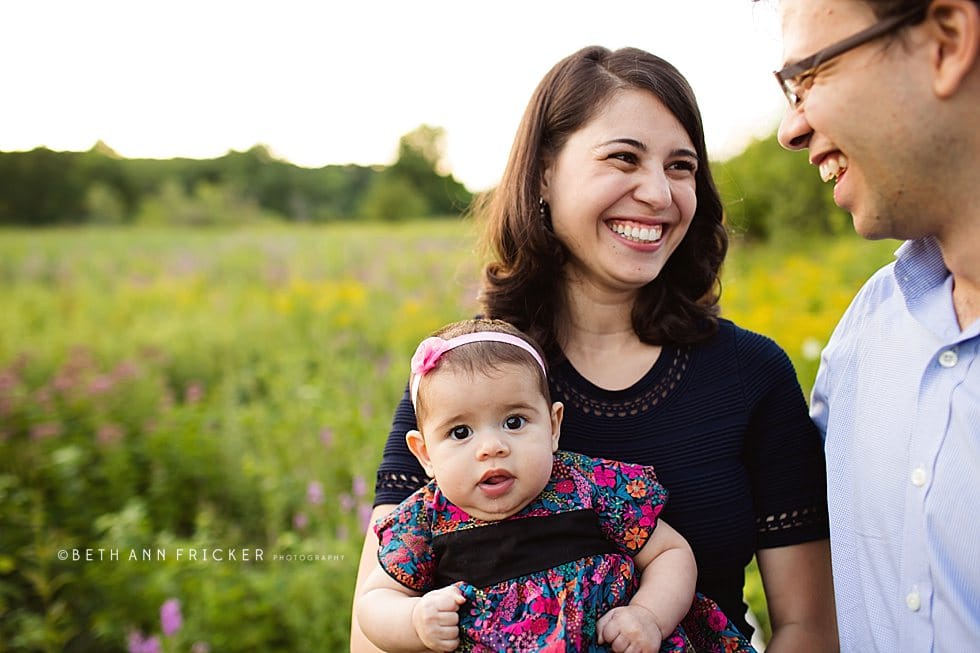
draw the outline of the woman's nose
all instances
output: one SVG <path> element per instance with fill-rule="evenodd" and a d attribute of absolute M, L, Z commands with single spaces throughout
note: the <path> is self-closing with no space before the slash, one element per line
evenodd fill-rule
<path fill-rule="evenodd" d="M 669 180 L 664 172 L 658 168 L 643 175 L 634 192 L 634 196 L 636 200 L 643 202 L 655 208 L 661 209 L 670 206 L 672 199 L 672 193 Z"/>
<path fill-rule="evenodd" d="M 813 130 L 807 121 L 804 110 L 790 108 L 785 113 L 780 123 L 777 134 L 778 142 L 786 149 L 796 151 L 807 147 Z"/>

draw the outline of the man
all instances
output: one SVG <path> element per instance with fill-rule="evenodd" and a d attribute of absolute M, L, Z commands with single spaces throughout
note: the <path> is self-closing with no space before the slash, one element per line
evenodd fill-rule
<path fill-rule="evenodd" d="M 895 238 L 907 241 L 896 251 L 896 261 L 875 274 L 855 298 L 823 353 L 811 403 L 811 414 L 825 435 L 835 592 L 842 651 L 954 652 L 980 650 L 980 312 L 980 10 L 977 0 L 780 0 L 786 67 L 776 75 L 791 105 L 779 127 L 779 141 L 790 150 L 805 149 L 824 180 L 834 182 L 834 202 L 852 214 L 856 232 L 867 238 Z"/>

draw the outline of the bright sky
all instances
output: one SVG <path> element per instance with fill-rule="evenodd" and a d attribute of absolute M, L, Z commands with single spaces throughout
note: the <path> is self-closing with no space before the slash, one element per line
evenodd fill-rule
<path fill-rule="evenodd" d="M 446 129 L 446 164 L 471 191 L 491 187 L 498 181 L 523 109 L 536 83 L 555 62 L 585 45 L 638 46 L 668 59 L 688 77 L 700 102 L 710 154 L 717 159 L 735 154 L 752 138 L 772 132 L 785 104 L 770 73 L 782 60 L 774 5 L 743 0 L 619 0 L 607 3 L 577 0 L 265 0 L 0 0 L 0 151 L 28 150 L 41 145 L 58 150 L 88 150 L 99 138 L 126 157 L 214 157 L 263 142 L 277 155 L 302 166 L 392 163 L 400 136 L 425 123 Z"/>

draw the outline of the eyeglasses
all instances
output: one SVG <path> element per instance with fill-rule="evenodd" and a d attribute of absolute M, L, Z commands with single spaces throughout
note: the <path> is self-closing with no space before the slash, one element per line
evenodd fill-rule
<path fill-rule="evenodd" d="M 817 68 L 828 61 L 864 44 L 898 29 L 908 23 L 917 23 L 925 17 L 928 4 L 912 11 L 884 19 L 857 33 L 792 64 L 788 65 L 774 74 L 791 108 L 797 108 L 802 104 L 805 93 L 811 85 Z"/>

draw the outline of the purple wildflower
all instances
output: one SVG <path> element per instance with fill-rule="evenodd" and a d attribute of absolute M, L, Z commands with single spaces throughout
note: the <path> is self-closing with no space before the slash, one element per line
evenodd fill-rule
<path fill-rule="evenodd" d="M 181 628 L 182 624 L 182 615 L 179 600 L 172 598 L 165 601 L 160 608 L 160 617 L 162 633 L 166 636 L 171 636 Z"/>
<path fill-rule="evenodd" d="M 307 491 L 307 499 L 310 504 L 315 505 L 319 505 L 323 503 L 324 497 L 323 487 L 321 483 L 317 481 L 312 481 L 308 484 Z"/>

